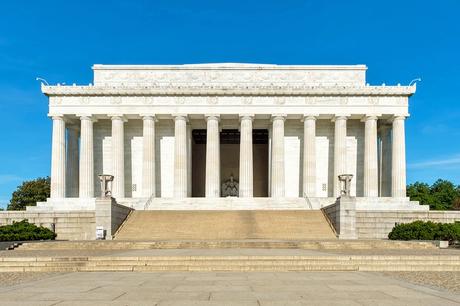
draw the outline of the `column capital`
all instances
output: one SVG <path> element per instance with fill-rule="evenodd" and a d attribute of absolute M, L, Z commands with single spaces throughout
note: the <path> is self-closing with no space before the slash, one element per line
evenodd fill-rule
<path fill-rule="evenodd" d="M 205 119 L 206 121 L 211 120 L 215 120 L 220 121 L 220 115 L 218 114 L 205 114 L 204 117 L 205 115 Z"/>
<path fill-rule="evenodd" d="M 76 114 L 77 118 L 78 116 L 80 120 L 89 120 L 93 122 L 95 122 L 98 120 L 91 114 Z"/>
<path fill-rule="evenodd" d="M 128 121 L 127 120 L 127 119 L 124 115 L 116 114 L 108 114 L 108 116 L 112 121 L 115 120 L 120 120 L 124 122 Z"/>
<path fill-rule="evenodd" d="M 239 121 L 245 120 L 249 120 L 253 121 L 255 117 L 255 114 L 239 114 Z"/>
<path fill-rule="evenodd" d="M 317 120 L 317 117 L 320 115 L 318 114 L 303 114 L 301 120 L 301 122 L 304 122 L 306 120 Z"/>
<path fill-rule="evenodd" d="M 63 114 L 49 114 L 48 116 L 53 120 L 58 120 L 67 121 L 67 120 Z"/>
<path fill-rule="evenodd" d="M 280 120 L 281 120 L 285 121 L 287 116 L 286 114 L 272 114 L 271 117 L 271 121 Z"/>
<path fill-rule="evenodd" d="M 154 122 L 158 122 L 158 119 L 155 114 L 140 114 L 140 115 L 143 121 L 144 120 L 153 120 Z"/>
<path fill-rule="evenodd" d="M 331 121 L 334 122 L 337 120 L 347 120 L 349 116 L 350 117 L 351 115 L 349 114 L 336 114 L 338 115 L 334 115 Z"/>
<path fill-rule="evenodd" d="M 393 117 L 389 119 L 389 122 L 392 122 L 396 120 L 404 120 L 408 117 L 410 116 L 407 114 L 396 114 L 392 116 Z"/>
<path fill-rule="evenodd" d="M 175 121 L 179 120 L 183 120 L 187 122 L 188 122 L 189 119 L 187 114 L 172 114 L 172 116 L 174 120 Z"/>
<path fill-rule="evenodd" d="M 365 114 L 367 115 L 363 115 L 362 119 L 361 117 L 361 122 L 364 122 L 370 120 L 378 120 L 378 117 L 382 115 L 380 114 Z"/>

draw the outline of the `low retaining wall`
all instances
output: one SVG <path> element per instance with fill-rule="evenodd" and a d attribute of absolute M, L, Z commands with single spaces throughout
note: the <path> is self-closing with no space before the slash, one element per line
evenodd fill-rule
<path fill-rule="evenodd" d="M 357 239 L 357 232 L 355 227 L 356 219 L 356 198 L 352 197 L 339 197 L 334 204 L 322 208 L 323 211 L 327 216 L 334 228 L 337 234 L 339 239 Z"/>
<path fill-rule="evenodd" d="M 95 211 L 82 211 L 60 212 L 40 212 L 18 211 L 0 211 L 0 225 L 6 225 L 11 224 L 15 221 L 20 221 L 27 219 L 29 223 L 53 229 L 53 223 L 54 225 L 54 229 L 57 235 L 56 239 L 65 240 L 90 240 L 95 239 Z"/>
<path fill-rule="evenodd" d="M 356 211 L 356 230 L 359 239 L 372 239 L 376 238 L 380 239 L 384 239 L 388 238 L 388 234 L 397 223 L 408 223 L 419 220 L 426 221 L 430 221 L 440 223 L 452 223 L 456 221 L 460 221 L 460 211 Z"/>
<path fill-rule="evenodd" d="M 106 234 L 106 239 L 110 241 L 117 230 L 133 209 L 129 207 L 122 205 L 116 203 L 115 199 L 111 198 L 97 198 L 95 206 L 96 208 L 96 227 L 102 226 Z"/>

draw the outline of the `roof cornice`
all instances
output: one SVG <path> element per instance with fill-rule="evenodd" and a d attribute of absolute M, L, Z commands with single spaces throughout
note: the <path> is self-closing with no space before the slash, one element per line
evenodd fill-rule
<path fill-rule="evenodd" d="M 42 85 L 41 89 L 44 94 L 50 96 L 110 96 L 114 95 L 127 96 L 208 96 L 212 95 L 221 96 L 410 96 L 416 92 L 416 86 L 362 86 L 358 87 L 346 86 L 247 86 L 241 85 L 229 86 L 143 86 L 51 86 Z"/>

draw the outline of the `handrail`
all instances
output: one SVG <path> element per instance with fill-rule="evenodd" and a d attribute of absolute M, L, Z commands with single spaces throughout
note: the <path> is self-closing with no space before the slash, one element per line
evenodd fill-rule
<path fill-rule="evenodd" d="M 306 202 L 309 206 L 310 209 L 313 209 L 313 205 L 312 205 L 311 201 L 306 193 L 305 194 L 305 191 L 303 195 Z"/>
<path fill-rule="evenodd" d="M 148 210 L 147 209 L 150 205 L 153 200 L 154 196 L 154 193 L 151 194 L 151 195 L 144 205 L 144 210 Z"/>

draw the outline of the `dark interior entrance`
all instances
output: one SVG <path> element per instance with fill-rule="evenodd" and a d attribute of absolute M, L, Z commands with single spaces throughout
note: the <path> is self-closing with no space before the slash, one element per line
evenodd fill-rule
<path fill-rule="evenodd" d="M 268 130 L 264 129 L 253 129 L 253 147 L 254 197 L 268 197 Z M 235 180 L 239 181 L 239 163 L 240 133 L 238 129 L 227 129 L 221 131 L 220 136 L 221 180 L 221 184 L 232 176 Z M 205 197 L 205 192 L 206 139 L 206 129 L 196 129 L 192 131 L 193 144 L 192 142 L 192 197 Z"/>

